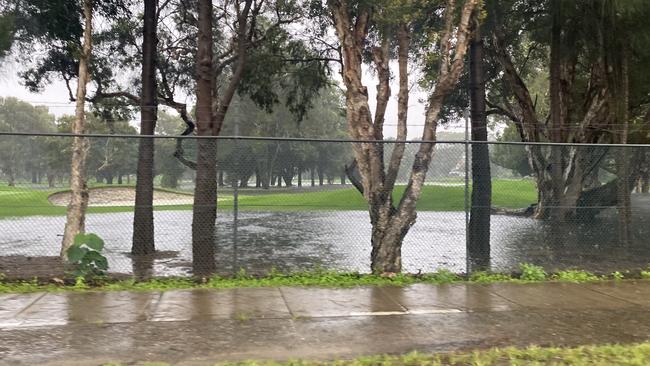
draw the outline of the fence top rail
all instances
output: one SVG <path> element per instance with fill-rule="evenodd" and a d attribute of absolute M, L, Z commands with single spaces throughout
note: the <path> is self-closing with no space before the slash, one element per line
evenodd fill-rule
<path fill-rule="evenodd" d="M 203 139 L 226 140 L 256 141 L 301 142 L 336 143 L 362 143 L 395 144 L 399 143 L 412 144 L 432 143 L 435 144 L 453 144 L 462 145 L 466 144 L 475 145 L 483 144 L 492 145 L 539 146 L 564 146 L 607 147 L 650 148 L 650 144 L 618 144 L 596 143 L 569 143 L 535 142 L 495 141 L 451 140 L 368 140 L 324 138 L 280 137 L 242 136 L 230 136 L 160 135 L 122 134 L 99 134 L 95 133 L 83 134 L 38 132 L 8 132 L 0 131 L 0 136 L 50 137 L 64 137 L 71 138 L 75 137 L 92 138 L 149 139 L 147 138 L 162 139 L 183 139 L 194 140 Z"/>

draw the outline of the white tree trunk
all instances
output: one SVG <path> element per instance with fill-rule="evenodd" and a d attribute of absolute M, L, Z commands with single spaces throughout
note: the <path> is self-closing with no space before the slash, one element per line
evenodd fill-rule
<path fill-rule="evenodd" d="M 71 200 L 67 210 L 67 215 L 61 251 L 62 258 L 67 259 L 67 250 L 72 244 L 76 235 L 85 231 L 85 216 L 88 203 L 88 192 L 85 174 L 85 166 L 87 154 L 87 140 L 82 137 L 73 137 L 71 172 Z M 83 134 L 85 130 L 85 108 L 86 86 L 90 78 L 88 67 L 89 60 L 92 52 L 92 0 L 84 0 L 83 7 L 85 22 L 83 48 L 80 56 L 79 71 L 79 77 L 77 89 L 75 119 L 72 128 L 72 134 Z"/>

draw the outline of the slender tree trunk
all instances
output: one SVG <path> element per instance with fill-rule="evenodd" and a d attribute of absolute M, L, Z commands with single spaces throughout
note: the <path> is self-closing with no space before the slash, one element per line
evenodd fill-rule
<path fill-rule="evenodd" d="M 562 30 L 563 16 L 562 9 L 564 5 L 561 0 L 551 3 L 552 21 L 551 39 L 550 72 L 550 88 L 551 128 L 549 134 L 551 142 L 562 142 L 562 136 L 561 129 L 564 123 L 562 90 L 561 89 L 562 67 L 562 54 L 564 51 L 562 48 Z M 566 218 L 568 206 L 561 205 L 560 200 L 564 192 L 564 180 L 563 175 L 564 167 L 562 149 L 557 146 L 551 146 L 550 156 L 551 168 L 552 193 L 553 197 L 550 201 L 548 207 L 552 207 L 550 211 L 550 217 L 560 222 Z"/>
<path fill-rule="evenodd" d="M 631 206 L 631 192 L 630 187 L 632 183 L 629 160 L 631 155 L 626 147 L 619 148 L 616 161 L 618 178 L 617 195 L 619 218 L 619 242 L 622 244 L 628 244 L 630 239 Z M 616 96 L 617 113 L 616 120 L 618 125 L 622 126 L 619 143 L 624 144 L 628 144 L 629 116 L 628 109 L 629 99 L 628 51 L 626 46 L 624 46 L 620 56 L 621 60 L 620 64 L 619 91 Z"/>
<path fill-rule="evenodd" d="M 225 185 L 224 174 L 223 170 L 219 170 L 218 173 L 218 186 L 220 187 L 224 187 Z"/>
<path fill-rule="evenodd" d="M 491 197 L 492 193 L 489 148 L 488 144 L 473 144 L 472 149 L 472 186 L 471 209 L 468 236 L 469 234 L 469 262 L 471 266 L 470 270 L 488 270 L 490 262 L 490 231 Z M 479 19 L 475 16 L 476 24 L 469 52 L 470 64 L 470 92 L 472 141 L 488 141 L 486 110 L 486 97 L 484 73 L 484 44 L 480 29 Z"/>
<path fill-rule="evenodd" d="M 15 175 L 13 167 L 10 167 L 8 170 L 8 186 L 11 187 L 15 187 Z"/>
<path fill-rule="evenodd" d="M 147 255 L 155 252 L 153 201 L 154 159 L 154 138 L 141 138 L 139 142 L 135 201 L 133 234 L 131 251 L 133 255 Z M 157 26 L 158 0 L 144 0 L 144 12 L 142 78 L 141 125 L 140 131 L 141 135 L 154 135 L 157 118 L 157 89 L 156 80 Z"/>
<path fill-rule="evenodd" d="M 192 234 L 193 269 L 195 276 L 205 276 L 214 273 L 216 269 L 215 256 L 215 234 L 217 187 L 216 162 L 216 144 L 214 139 L 198 139 L 197 144 L 197 159 L 196 182 L 193 211 Z M 214 121 L 212 111 L 213 74 L 212 65 L 213 54 L 212 17 L 212 0 L 199 0 L 199 5 L 197 67 L 197 103 L 196 107 L 197 125 L 198 136 L 212 136 L 214 131 Z"/>
<path fill-rule="evenodd" d="M 302 187 L 302 174 L 303 172 L 302 167 L 299 167 L 298 170 L 298 187 Z"/>
<path fill-rule="evenodd" d="M 122 185 L 123 183 L 123 176 L 120 172 L 117 177 L 118 177 L 118 185 Z"/>
<path fill-rule="evenodd" d="M 61 252 L 62 258 L 67 259 L 67 250 L 72 244 L 76 235 L 85 232 L 85 216 L 88 204 L 88 192 L 85 173 L 85 168 L 87 153 L 87 142 L 84 137 L 73 137 L 71 167 L 71 200 L 68 206 Z M 92 51 L 92 30 L 93 0 L 83 0 L 83 9 L 85 21 L 84 30 L 83 48 L 80 55 L 76 101 L 75 119 L 72 128 L 72 134 L 83 134 L 85 130 L 85 109 L 86 87 L 90 78 L 88 66 Z"/>
<path fill-rule="evenodd" d="M 311 186 L 314 187 L 315 185 L 315 167 L 312 167 L 310 170 L 310 176 Z"/>

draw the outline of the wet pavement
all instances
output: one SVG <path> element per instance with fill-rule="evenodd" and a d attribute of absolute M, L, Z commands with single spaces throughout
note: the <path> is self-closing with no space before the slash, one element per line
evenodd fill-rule
<path fill-rule="evenodd" d="M 185 290 L 162 292 L 103 292 L 0 295 L 0 364 L 23 365 L 98 365 L 110 362 L 128 363 L 154 361 L 178 364 L 201 365 L 227 360 L 262 359 L 286 360 L 291 358 L 318 359 L 346 358 L 370 354 L 461 350 L 499 346 L 555 345 L 570 346 L 585 344 L 640 342 L 650 340 L 650 281 L 623 281 L 592 284 L 545 283 L 541 284 L 496 284 L 486 285 L 464 284 L 434 286 L 421 284 L 407 287 L 364 287 L 349 289 L 293 288 L 230 289 L 226 290 Z"/>

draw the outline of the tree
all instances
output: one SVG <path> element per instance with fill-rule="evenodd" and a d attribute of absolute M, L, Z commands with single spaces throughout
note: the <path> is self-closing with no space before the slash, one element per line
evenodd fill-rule
<path fill-rule="evenodd" d="M 154 233 L 153 200 L 154 156 L 154 138 L 143 138 L 139 140 L 138 163 L 134 215 L 132 254 L 137 255 L 151 254 L 155 252 Z M 141 126 L 140 131 L 141 135 L 153 135 L 155 130 L 157 115 L 157 92 L 156 69 L 157 43 L 158 0 L 144 0 L 144 20 L 142 50 L 142 91 L 140 112 L 141 116 Z"/>
<path fill-rule="evenodd" d="M 191 27 L 197 26 L 198 38 L 188 37 L 184 42 L 195 39 L 197 52 L 195 56 L 197 94 L 196 123 L 190 120 L 184 107 L 178 109 L 187 126 L 185 135 L 192 133 L 196 125 L 196 133 L 202 137 L 218 136 L 221 132 L 227 114 L 234 96 L 238 91 L 251 97 L 257 104 L 270 107 L 278 102 L 277 93 L 272 89 L 282 80 L 294 93 L 286 102 L 298 113 L 310 103 L 312 97 L 325 81 L 325 69 L 303 56 L 311 54 L 302 42 L 295 42 L 285 27 L 301 18 L 299 2 L 268 2 L 248 0 L 224 3 L 216 17 L 219 27 L 212 28 L 213 15 L 211 2 L 199 1 L 199 19 L 195 21 L 194 14 L 188 9 L 183 9 L 181 13 Z M 196 170 L 196 181 L 192 225 L 194 272 L 197 276 L 213 273 L 215 269 L 214 256 L 214 236 L 216 213 L 216 167 L 217 161 L 215 140 L 211 139 L 198 139 L 197 144 L 197 157 L 195 163 L 185 157 L 181 141 L 177 146 L 176 156 L 187 166 Z M 162 79 L 164 94 L 169 90 L 169 80 Z M 288 63 L 293 63 L 294 76 L 286 73 Z M 174 69 L 182 66 L 177 63 L 164 66 Z M 213 38 L 213 31 L 219 32 L 220 38 Z M 176 48 L 186 45 L 182 42 Z"/>
<path fill-rule="evenodd" d="M 77 234 L 85 232 L 85 216 L 88 203 L 88 192 L 85 175 L 86 151 L 87 142 L 84 137 L 74 136 L 72 146 L 71 173 L 71 200 L 68 206 L 61 252 L 62 258 L 67 258 L 67 250 L 73 244 L 74 238 Z M 85 111 L 86 87 L 89 80 L 89 74 L 88 67 L 92 52 L 92 27 L 93 5 L 92 0 L 83 0 L 83 12 L 85 20 L 83 38 L 83 47 L 80 51 L 79 60 L 78 80 L 75 119 L 72 130 L 73 134 L 83 134 L 85 130 Z"/>
<path fill-rule="evenodd" d="M 471 162 L 472 166 L 472 189 L 470 218 L 468 232 L 469 249 L 467 254 L 469 258 L 469 262 L 474 269 L 484 270 L 489 268 L 490 250 L 490 233 L 491 199 L 492 193 L 489 148 L 488 144 L 473 144 L 471 148 L 472 154 Z M 471 141 L 478 141 L 487 142 L 488 138 L 486 107 L 486 86 L 484 72 L 484 44 L 481 32 L 480 16 L 474 16 L 475 21 L 469 54 L 470 64 L 469 70 L 470 78 L 471 130 Z"/>
<path fill-rule="evenodd" d="M 199 139 L 197 143 L 196 185 L 194 199 L 192 229 L 192 247 L 194 276 L 213 274 L 216 268 L 215 264 L 214 229 L 216 218 L 216 195 L 217 191 L 216 180 L 216 141 L 212 139 Z M 226 111 L 221 112 L 221 121 L 212 112 L 212 100 L 214 73 L 213 73 L 212 0 L 199 0 L 197 54 L 197 85 L 196 126 L 199 137 L 217 136 Z M 248 1 L 244 11 L 238 8 L 239 32 L 240 36 L 239 41 L 246 41 L 241 34 L 246 32 L 246 25 L 245 20 L 248 16 L 252 2 Z M 229 92 L 231 100 L 237 80 L 233 79 Z M 242 68 L 245 55 L 241 54 L 240 64 Z M 241 77 L 242 70 L 238 69 L 236 78 Z M 239 47 L 246 47 L 242 43 Z"/>
<path fill-rule="evenodd" d="M 408 58 L 412 23 L 402 18 L 396 28 L 397 37 L 400 88 L 398 106 L 398 132 L 397 141 L 387 168 L 384 163 L 383 144 L 372 141 L 383 140 L 383 124 L 388 99 L 390 95 L 389 82 L 390 78 L 389 61 L 390 36 L 389 29 L 384 29 L 372 38 L 379 38 L 379 44 L 372 48 L 372 58 L 379 79 L 377 105 L 373 119 L 368 102 L 367 88 L 362 81 L 362 63 L 366 44 L 370 43 L 369 31 L 376 26 L 377 14 L 382 10 L 395 17 L 388 4 L 351 3 L 345 0 L 328 0 L 328 5 L 340 44 L 343 57 L 342 75 L 346 90 L 348 125 L 352 139 L 368 141 L 352 145 L 362 182 L 362 192 L 368 204 L 372 228 L 372 239 L 371 266 L 374 273 L 401 272 L 401 247 L 403 239 L 417 218 L 415 208 L 433 155 L 438 116 L 446 97 L 456 85 L 464 65 L 469 39 L 470 20 L 479 2 L 474 0 L 465 0 L 458 15 L 455 0 L 446 1 L 439 45 L 437 49 L 438 71 L 434 89 L 428 101 L 422 139 L 428 142 L 421 144 L 416 155 L 405 191 L 397 205 L 392 201 L 395 182 L 404 153 L 405 145 L 399 142 L 406 140 L 408 97 Z M 435 9 L 425 9 L 425 14 L 436 14 Z M 432 6 L 429 2 L 423 6 Z"/>
<path fill-rule="evenodd" d="M 491 107 L 510 119 L 516 127 L 523 142 L 581 143 L 622 142 L 628 128 L 629 121 L 635 118 L 629 112 L 644 113 L 648 88 L 629 88 L 631 64 L 646 62 L 647 41 L 642 39 L 634 45 L 626 45 L 624 34 L 634 29 L 636 35 L 645 25 L 644 19 L 650 9 L 645 2 L 600 0 L 596 1 L 570 1 L 518 2 L 493 1 L 489 13 L 494 17 L 493 44 L 494 54 L 503 71 L 503 89 L 493 95 L 501 95 L 501 102 L 492 101 Z M 593 214 L 598 208 L 613 205 L 629 206 L 630 184 L 622 183 L 630 178 L 627 169 L 619 170 L 618 180 L 610 183 L 619 186 L 618 198 L 610 196 L 609 184 L 589 188 L 609 150 L 572 146 L 556 146 L 548 148 L 537 145 L 527 147 L 529 162 L 536 178 L 539 196 L 535 211 L 536 218 L 563 221 L 578 218 L 590 207 Z M 530 76 L 542 72 L 550 81 L 547 94 L 538 102 L 531 89 L 532 84 Z M 502 11 L 514 5 L 514 14 L 528 13 L 526 19 L 514 17 L 505 18 Z M 547 115 L 539 106 L 548 98 L 549 111 Z M 634 76 L 645 81 L 643 72 Z M 507 96 L 512 96 L 514 103 L 510 103 Z M 635 54 L 634 60 L 625 56 Z M 635 96 L 628 94 L 633 89 Z"/>
<path fill-rule="evenodd" d="M 43 143 L 44 139 L 40 137 L 29 137 L 13 138 L 6 136 L 0 139 L 0 170 L 6 178 L 9 186 L 14 186 L 19 179 L 31 179 L 33 183 L 38 183 L 38 179 L 43 173 L 50 174 L 44 171 L 47 166 L 46 154 L 48 149 Z M 36 107 L 12 97 L 0 98 L 0 130 L 7 132 L 53 132 L 55 128 L 54 123 L 54 118 L 45 107 Z"/>

